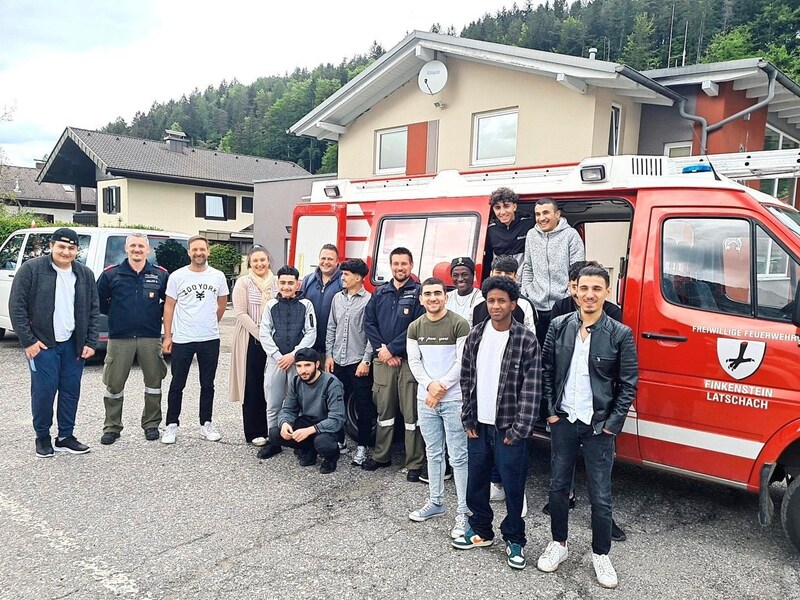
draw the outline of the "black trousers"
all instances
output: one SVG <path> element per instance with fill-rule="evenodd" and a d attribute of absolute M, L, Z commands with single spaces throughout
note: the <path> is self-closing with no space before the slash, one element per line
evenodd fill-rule
<path fill-rule="evenodd" d="M 243 425 L 245 438 L 248 442 L 260 437 L 266 438 L 268 434 L 266 411 L 266 404 L 264 388 L 264 375 L 267 356 L 259 341 L 251 335 L 249 336 L 246 359 L 246 373 L 244 395 L 244 399 L 242 407 Z"/>
<path fill-rule="evenodd" d="M 269 435 L 270 443 L 286 447 L 296 448 L 303 451 L 321 455 L 325 458 L 334 459 L 338 460 L 339 454 L 339 450 L 337 442 L 337 435 L 334 433 L 320 433 L 312 434 L 302 442 L 297 442 L 291 439 L 287 440 L 280 436 L 280 427 L 274 427 L 269 430 Z M 295 430 L 315 425 L 319 420 L 302 415 L 295 420 L 291 427 Z"/>
<path fill-rule="evenodd" d="M 361 377 L 355 375 L 359 363 L 348 365 L 339 365 L 335 363 L 333 374 L 342 382 L 344 389 L 344 397 L 346 401 L 355 402 L 357 413 L 357 445 L 365 447 L 369 446 L 377 417 L 377 411 L 372 396 L 373 379 L 371 369 L 368 375 Z"/>
<path fill-rule="evenodd" d="M 220 339 L 208 340 L 208 341 L 184 343 L 172 343 L 171 372 L 172 377 L 168 394 L 168 402 L 166 424 L 179 424 L 179 420 L 182 404 L 183 393 L 193 357 L 197 356 L 201 389 L 199 403 L 199 420 L 201 425 L 212 420 L 214 393 L 215 393 L 214 380 L 218 363 L 220 347 Z"/>

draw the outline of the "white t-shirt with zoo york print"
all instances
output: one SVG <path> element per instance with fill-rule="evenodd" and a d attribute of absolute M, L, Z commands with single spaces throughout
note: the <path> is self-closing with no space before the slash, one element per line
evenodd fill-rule
<path fill-rule="evenodd" d="M 176 300 L 172 324 L 172 342 L 177 343 L 186 343 L 212 340 L 220 337 L 216 313 L 217 309 L 217 297 L 229 295 L 227 282 L 222 272 L 209 266 L 202 272 L 191 271 L 187 265 L 173 272 L 167 282 L 166 295 Z"/>

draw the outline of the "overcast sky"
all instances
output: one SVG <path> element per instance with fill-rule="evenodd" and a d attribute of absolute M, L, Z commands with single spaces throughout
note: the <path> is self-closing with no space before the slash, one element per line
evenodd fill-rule
<path fill-rule="evenodd" d="M 262 2 L 239 0 L 0 0 L 0 109 L 13 109 L 12 121 L 0 121 L 0 145 L 7 165 L 33 166 L 33 160 L 51 151 L 66 126 L 97 129 L 121 115 L 128 123 L 137 110 L 147 111 L 154 101 L 163 101 L 234 78 L 248 84 L 258 77 L 292 72 L 295 67 L 313 68 L 321 63 L 337 63 L 356 54 L 365 54 L 375 39 L 388 51 L 414 29 L 427 31 L 434 22 L 460 30 L 467 24 L 513 3 L 507 0 L 413 0 L 390 2 L 359 0 Z"/>

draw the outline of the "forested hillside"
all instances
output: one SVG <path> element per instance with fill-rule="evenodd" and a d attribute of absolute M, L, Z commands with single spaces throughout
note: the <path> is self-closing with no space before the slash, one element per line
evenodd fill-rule
<path fill-rule="evenodd" d="M 597 58 L 624 63 L 641 70 L 677 65 L 719 61 L 756 56 L 767 58 L 800 84 L 800 0 L 617 0 L 556 0 L 535 6 L 530 0 L 522 7 L 518 5 L 472 22 L 459 33 L 463 37 L 587 57 L 589 47 L 598 48 Z M 297 68 L 291 75 L 263 77 L 248 85 L 233 81 L 206 88 L 165 103 L 154 103 L 147 112 L 138 112 L 128 124 L 122 117 L 104 127 L 104 131 L 160 140 L 166 128 L 177 128 L 187 133 L 196 146 L 296 162 L 313 173 L 336 171 L 336 144 L 287 134 L 286 129 L 340 88 L 385 51 L 375 42 L 368 52 L 337 65 L 320 65 L 311 71 Z M 437 23 L 430 30 L 444 32 Z M 457 33 L 451 26 L 446 33 Z"/>

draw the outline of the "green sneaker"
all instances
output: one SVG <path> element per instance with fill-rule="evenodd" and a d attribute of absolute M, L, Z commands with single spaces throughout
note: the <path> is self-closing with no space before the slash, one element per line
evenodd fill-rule
<path fill-rule="evenodd" d="M 473 531 L 470 526 L 467 530 L 464 535 L 452 540 L 451 544 L 454 548 L 461 549 L 469 549 L 477 547 L 487 547 L 493 545 L 494 541 L 493 539 L 484 539 Z"/>
<path fill-rule="evenodd" d="M 507 563 L 511 568 L 518 569 L 524 569 L 527 563 L 524 554 L 523 547 L 520 545 L 515 543 L 507 542 L 506 545 Z"/>

